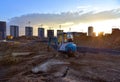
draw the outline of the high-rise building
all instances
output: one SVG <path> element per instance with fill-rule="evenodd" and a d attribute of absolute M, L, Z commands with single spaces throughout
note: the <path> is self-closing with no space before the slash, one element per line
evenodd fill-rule
<path fill-rule="evenodd" d="M 45 38 L 44 37 L 44 28 L 38 28 L 38 37 L 41 39 Z"/>
<path fill-rule="evenodd" d="M 61 30 L 57 30 L 57 35 L 58 43 L 62 43 L 64 38 L 63 37 L 64 34 L 62 33 L 65 31 Z"/>
<path fill-rule="evenodd" d="M 54 30 L 47 30 L 47 37 L 49 38 L 53 38 L 54 36 Z"/>
<path fill-rule="evenodd" d="M 31 37 L 32 35 L 33 37 L 33 27 L 25 27 L 25 36 Z"/>
<path fill-rule="evenodd" d="M 88 36 L 93 36 L 93 28 L 94 27 L 90 26 L 88 28 Z"/>
<path fill-rule="evenodd" d="M 0 40 L 4 40 L 6 37 L 6 22 L 2 21 L 0 21 Z"/>
<path fill-rule="evenodd" d="M 10 28 L 10 35 L 14 37 L 12 38 L 16 38 L 19 37 L 19 26 L 13 25 L 11 25 Z"/>
<path fill-rule="evenodd" d="M 61 35 L 64 31 L 62 30 L 57 30 L 57 36 Z"/>

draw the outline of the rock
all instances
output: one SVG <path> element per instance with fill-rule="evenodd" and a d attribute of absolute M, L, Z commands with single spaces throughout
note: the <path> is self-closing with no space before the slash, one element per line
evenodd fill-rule
<path fill-rule="evenodd" d="M 16 57 L 17 56 L 27 56 L 32 54 L 34 52 L 14 52 L 13 51 L 12 56 Z"/>
<path fill-rule="evenodd" d="M 34 73 L 43 72 L 47 72 L 51 70 L 51 69 L 55 69 L 52 67 L 56 65 L 62 65 L 68 64 L 70 63 L 66 62 L 60 60 L 52 59 L 50 60 L 49 60 L 40 65 L 37 66 L 32 69 L 33 74 Z"/>

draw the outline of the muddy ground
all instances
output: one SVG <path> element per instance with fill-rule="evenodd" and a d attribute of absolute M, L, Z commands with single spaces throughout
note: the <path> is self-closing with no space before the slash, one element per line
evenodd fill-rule
<path fill-rule="evenodd" d="M 1 48 L 0 45 L 1 53 L 4 54 L 0 59 L 0 82 L 120 82 L 120 55 L 95 53 L 75 53 L 76 57 L 67 57 L 66 54 L 62 54 L 57 52 L 53 49 L 52 48 L 48 49 L 46 44 L 39 42 L 31 43 L 33 42 L 22 43 L 24 42 L 18 42 L 20 43 L 7 44 L 5 48 L 3 50 L 2 48 L 5 45 L 3 43 Z M 24 52 L 30 52 L 29 55 L 16 56 L 12 56 L 13 52 L 14 54 L 15 52 L 19 53 Z"/>

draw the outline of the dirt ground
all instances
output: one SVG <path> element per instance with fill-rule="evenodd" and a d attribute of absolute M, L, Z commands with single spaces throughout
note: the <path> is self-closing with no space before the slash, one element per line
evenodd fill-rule
<path fill-rule="evenodd" d="M 52 48 L 48 49 L 46 44 L 39 42 L 31 43 L 33 42 L 30 42 L 26 43 L 18 43 L 12 44 L 12 46 L 9 45 L 11 44 L 5 45 L 9 47 L 3 49 L 0 45 L 1 53 L 5 55 L 1 57 L 0 60 L 0 82 L 120 82 L 120 55 L 109 54 L 93 53 L 75 53 L 76 57 L 67 57 L 66 54 L 62 54 L 57 52 L 53 49 Z M 32 52 L 31 54 L 23 56 L 12 56 L 13 51 L 14 52 Z M 37 73 L 33 72 L 32 69 L 37 68 L 38 65 L 38 69 L 39 69 Z M 43 67 L 48 67 L 46 68 Z"/>

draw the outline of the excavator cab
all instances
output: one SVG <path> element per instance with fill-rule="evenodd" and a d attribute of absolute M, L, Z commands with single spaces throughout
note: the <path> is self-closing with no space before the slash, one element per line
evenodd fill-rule
<path fill-rule="evenodd" d="M 72 33 L 68 32 L 67 34 L 66 32 L 66 37 L 62 38 L 64 39 L 62 43 L 59 47 L 58 51 L 64 53 L 68 54 L 69 57 L 74 56 L 75 53 L 77 49 L 76 47 L 76 43 L 75 45 L 73 41 L 73 37 Z"/>

